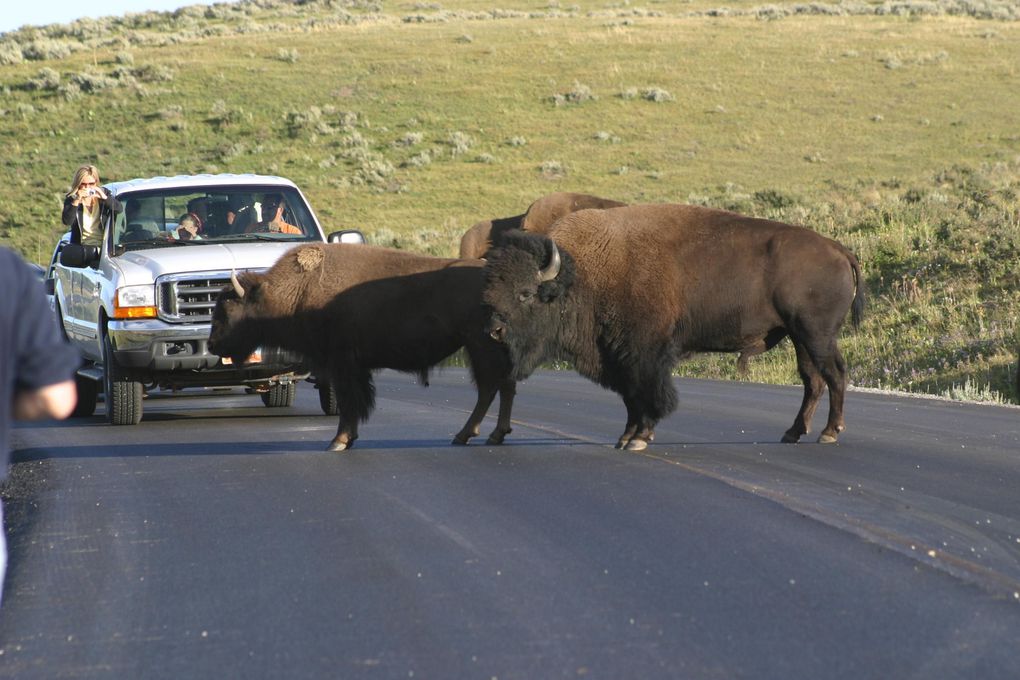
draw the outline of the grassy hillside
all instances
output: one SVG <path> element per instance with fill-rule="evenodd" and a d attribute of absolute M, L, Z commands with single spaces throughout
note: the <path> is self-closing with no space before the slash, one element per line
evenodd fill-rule
<path fill-rule="evenodd" d="M 516 214 L 550 191 L 581 191 L 627 201 L 697 202 L 805 224 L 848 244 L 863 261 L 872 294 L 868 321 L 844 341 L 857 385 L 1016 399 L 1020 252 L 1020 89 L 1020 11 L 1013 2 L 951 0 L 916 2 L 771 3 L 666 0 L 637 5 L 609 1 L 566 4 L 527 1 L 422 3 L 259 0 L 21 30 L 0 36 L 0 135 L 7 153 L 0 180 L 9 190 L 0 207 L 0 240 L 39 262 L 47 258 L 59 228 L 59 200 L 79 162 L 96 162 L 107 181 L 159 174 L 254 171 L 283 174 L 301 184 L 329 228 L 359 227 L 378 243 L 446 255 L 454 253 L 460 234 L 478 219 Z M 753 360 L 751 379 L 798 382 L 789 350 Z M 695 375 L 732 377 L 733 357 L 707 357 L 680 367 Z"/>

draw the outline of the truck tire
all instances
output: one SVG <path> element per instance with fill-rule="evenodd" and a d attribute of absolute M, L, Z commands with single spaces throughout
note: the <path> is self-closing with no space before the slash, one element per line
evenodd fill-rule
<path fill-rule="evenodd" d="M 326 381 L 318 380 L 316 386 L 318 393 L 320 406 L 324 414 L 334 416 L 339 415 L 339 406 L 336 392 L 331 381 Z"/>
<path fill-rule="evenodd" d="M 271 408 L 284 407 L 290 407 L 295 401 L 297 384 L 292 382 L 284 384 L 275 384 L 270 386 L 269 390 L 260 394 L 264 405 Z"/>
<path fill-rule="evenodd" d="M 77 402 L 71 414 L 71 418 L 78 418 L 91 417 L 95 412 L 97 404 L 99 388 L 99 382 L 82 376 L 76 376 L 75 379 L 77 395 Z"/>
<path fill-rule="evenodd" d="M 141 382 L 133 381 L 128 378 L 125 373 L 117 364 L 113 354 L 112 343 L 108 335 L 104 335 L 103 339 L 104 371 L 104 387 L 107 421 L 112 425 L 136 425 L 141 421 L 143 409 L 143 386 Z"/>

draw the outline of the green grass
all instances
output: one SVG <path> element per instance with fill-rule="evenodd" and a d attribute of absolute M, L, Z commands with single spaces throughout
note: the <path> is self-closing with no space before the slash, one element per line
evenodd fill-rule
<path fill-rule="evenodd" d="M 477 0 L 440 3 L 260 2 L 95 22 L 77 38 L 71 25 L 0 35 L 0 115 L 0 137 L 7 153 L 0 180 L 9 191 L 0 207 L 0 240 L 38 262 L 47 259 L 59 227 L 60 198 L 79 162 L 96 162 L 106 181 L 151 175 L 205 172 L 265 172 L 286 175 L 302 185 L 327 228 L 360 227 L 374 242 L 451 256 L 461 233 L 477 220 L 520 213 L 534 199 L 552 191 L 581 191 L 627 201 L 698 202 L 805 224 L 838 239 L 858 253 L 870 282 L 871 301 L 866 324 L 843 340 L 855 384 L 934 393 L 997 393 L 1014 400 L 1020 309 L 1018 272 L 1020 165 L 1018 70 L 1020 61 L 1020 15 L 1011 3 L 900 3 L 912 16 L 882 15 L 882 3 L 828 5 L 837 14 L 789 15 L 798 3 L 667 1 L 636 7 L 614 2 L 576 4 L 512 1 L 499 7 Z M 789 349 L 754 359 L 750 380 L 798 382 Z M 684 374 L 735 377 L 733 357 L 704 357 L 680 366 Z M 4 58 L 33 44 L 40 60 Z"/>

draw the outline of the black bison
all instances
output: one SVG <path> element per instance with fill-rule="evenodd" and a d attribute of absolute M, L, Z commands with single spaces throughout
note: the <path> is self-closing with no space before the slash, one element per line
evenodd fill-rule
<path fill-rule="evenodd" d="M 857 258 L 842 245 L 805 228 L 700 207 L 680 205 L 637 205 L 606 210 L 578 211 L 558 221 L 546 237 L 518 232 L 506 235 L 502 246 L 488 253 L 484 299 L 490 310 L 489 333 L 509 348 L 515 379 L 525 379 L 544 359 L 557 356 L 570 359 L 581 374 L 623 396 L 628 421 L 617 447 L 643 450 L 653 438 L 656 423 L 676 408 L 677 396 L 670 374 L 677 361 L 695 352 L 741 352 L 741 359 L 766 351 L 788 335 L 793 343 L 805 389 L 802 406 L 782 441 L 795 443 L 807 430 L 825 385 L 829 388 L 830 415 L 818 441 L 831 444 L 845 427 L 843 413 L 847 369 L 837 346 L 837 336 L 849 308 L 856 327 L 864 308 L 864 287 Z"/>
<path fill-rule="evenodd" d="M 498 390 L 500 403 L 497 425 L 487 442 L 498 445 L 510 431 L 510 418 L 515 389 L 506 350 L 486 334 L 481 294 L 484 281 L 482 262 L 445 259 L 358 244 L 316 244 L 293 249 L 264 274 L 243 273 L 220 293 L 214 308 L 209 348 L 212 353 L 242 362 L 259 346 L 271 346 L 302 353 L 318 376 L 328 376 L 336 391 L 340 415 L 337 433 L 328 450 L 341 451 L 351 447 L 358 436 L 358 423 L 367 420 L 376 399 L 371 371 L 382 368 L 418 373 L 425 379 L 430 367 L 465 346 L 478 392 L 477 404 L 453 443 L 464 444 L 479 432 L 479 426 Z"/>
<path fill-rule="evenodd" d="M 501 236 L 509 230 L 518 229 L 533 233 L 544 234 L 560 218 L 570 213 L 585 209 L 603 209 L 623 206 L 627 204 L 586 194 L 559 192 L 544 196 L 532 203 L 524 214 L 511 217 L 488 220 L 476 223 L 463 235 L 460 244 L 459 258 L 472 259 L 482 258 L 491 247 L 500 243 Z"/>

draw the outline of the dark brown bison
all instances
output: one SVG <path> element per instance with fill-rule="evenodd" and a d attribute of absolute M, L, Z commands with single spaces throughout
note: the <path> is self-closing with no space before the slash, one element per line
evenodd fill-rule
<path fill-rule="evenodd" d="M 510 415 L 515 392 L 506 350 L 486 334 L 481 295 L 484 280 L 481 262 L 438 258 L 365 245 L 317 244 L 293 249 L 264 274 L 245 273 L 233 278 L 234 285 L 221 291 L 214 310 L 209 346 L 210 352 L 242 362 L 259 346 L 277 347 L 301 353 L 318 376 L 328 376 L 336 392 L 340 417 L 337 433 L 328 450 L 339 451 L 350 448 L 358 437 L 358 423 L 367 420 L 375 401 L 372 370 L 383 368 L 416 373 L 427 379 L 428 369 L 465 346 L 478 392 L 477 404 L 453 443 L 464 444 L 479 432 L 479 426 L 498 390 L 500 403 L 497 425 L 487 442 L 498 445 L 510 431 Z"/>
<path fill-rule="evenodd" d="M 558 192 L 543 197 L 532 203 L 524 214 L 510 217 L 479 222 L 472 226 L 463 236 L 460 243 L 460 258 L 467 259 L 482 258 L 492 245 L 498 245 L 503 234 L 512 229 L 520 229 L 528 232 L 540 234 L 545 234 L 555 221 L 568 214 L 585 209 L 605 209 L 627 205 L 620 202 L 585 194 Z"/>
<path fill-rule="evenodd" d="M 489 252 L 484 300 L 491 307 L 490 334 L 508 346 L 516 380 L 525 378 L 545 359 L 558 356 L 571 360 L 581 374 L 621 395 L 627 410 L 627 423 L 617 447 L 641 451 L 653 438 L 656 423 L 676 408 L 677 397 L 670 373 L 678 360 L 695 352 L 739 352 L 745 357 L 766 351 L 788 335 L 792 339 L 805 389 L 803 403 L 783 442 L 796 442 L 806 432 L 825 385 L 829 388 L 830 413 L 819 442 L 834 443 L 844 427 L 843 407 L 847 368 L 837 346 L 837 336 L 849 308 L 856 326 L 864 310 L 864 288 L 858 261 L 845 247 L 808 229 L 701 207 L 678 205 L 640 205 L 606 210 L 576 212 L 556 222 L 547 237 L 516 232 L 504 236 L 502 247 Z"/>

